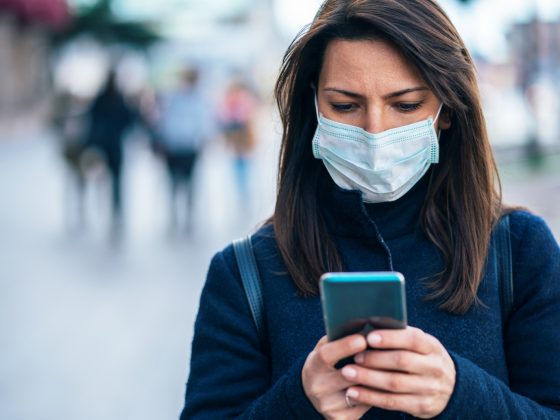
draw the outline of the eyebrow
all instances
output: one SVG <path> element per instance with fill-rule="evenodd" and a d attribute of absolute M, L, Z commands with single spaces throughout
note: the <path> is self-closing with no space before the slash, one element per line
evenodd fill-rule
<path fill-rule="evenodd" d="M 384 99 L 389 99 L 401 96 L 408 93 L 419 91 L 428 91 L 429 89 L 427 87 L 420 86 L 414 87 L 403 89 L 398 91 L 392 92 L 383 96 Z M 328 87 L 323 90 L 328 91 L 340 93 L 353 98 L 364 98 L 364 96 L 355 92 L 344 90 L 346 89 L 341 89 L 333 87 Z"/>

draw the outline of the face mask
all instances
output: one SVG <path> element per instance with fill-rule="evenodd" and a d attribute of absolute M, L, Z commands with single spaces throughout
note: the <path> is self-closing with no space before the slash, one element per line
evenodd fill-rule
<path fill-rule="evenodd" d="M 315 97 L 318 125 L 312 143 L 314 157 L 322 160 L 334 182 L 341 188 L 361 191 L 363 200 L 368 203 L 377 203 L 397 200 L 405 194 L 421 179 L 432 163 L 439 163 L 439 149 L 438 136 L 435 131 L 434 124 L 438 117 L 443 105 L 442 103 L 434 119 L 430 118 L 419 122 L 373 134 L 358 127 L 328 120 L 318 112 L 317 101 Z"/>

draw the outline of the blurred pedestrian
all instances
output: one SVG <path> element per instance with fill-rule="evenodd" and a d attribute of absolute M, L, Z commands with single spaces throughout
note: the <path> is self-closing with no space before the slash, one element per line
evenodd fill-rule
<path fill-rule="evenodd" d="M 524 92 L 524 98 L 527 104 L 527 107 L 530 113 L 531 124 L 524 148 L 526 160 L 530 169 L 537 172 L 543 168 L 545 161 L 545 156 L 542 143 L 541 134 L 542 128 L 540 122 L 541 119 L 539 114 L 540 96 L 541 89 L 539 84 L 536 80 L 528 86 Z"/>
<path fill-rule="evenodd" d="M 159 103 L 159 111 L 156 123 L 155 148 L 165 159 L 171 187 L 170 212 L 171 228 L 172 232 L 181 226 L 179 211 L 185 212 L 184 228 L 188 231 L 192 228 L 195 193 L 194 173 L 197 161 L 204 145 L 210 136 L 210 128 L 209 119 L 212 113 L 205 95 L 200 86 L 200 71 L 193 68 L 187 68 L 181 71 L 179 87 L 161 96 Z M 185 194 L 185 205 L 180 204 L 180 192 Z"/>
<path fill-rule="evenodd" d="M 119 233 L 122 226 L 122 187 L 123 145 L 125 133 L 135 120 L 135 112 L 117 86 L 116 74 L 112 69 L 108 75 L 106 82 L 99 94 L 95 97 L 89 110 L 89 132 L 87 140 L 86 149 L 98 151 L 105 162 L 110 177 L 112 204 L 112 224 L 114 233 Z"/>
<path fill-rule="evenodd" d="M 72 230 L 75 228 L 80 229 L 85 225 L 84 208 L 84 196 L 86 183 L 87 169 L 83 158 L 86 140 L 86 117 L 87 101 L 68 91 L 59 91 L 56 96 L 53 109 L 52 122 L 55 131 L 60 142 L 60 152 L 65 163 L 69 176 L 67 204 L 68 210 L 66 219 L 68 228 Z"/>
<path fill-rule="evenodd" d="M 237 190 L 242 206 L 246 208 L 249 204 L 251 200 L 250 193 L 250 164 L 251 156 L 256 144 L 256 137 L 254 131 L 254 119 L 258 104 L 257 97 L 247 84 L 240 79 L 235 78 L 225 90 L 219 111 L 220 122 L 223 135 L 228 145 L 233 152 L 233 167 Z"/>

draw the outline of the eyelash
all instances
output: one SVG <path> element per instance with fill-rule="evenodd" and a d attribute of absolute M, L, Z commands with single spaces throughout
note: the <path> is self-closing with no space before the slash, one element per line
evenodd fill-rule
<path fill-rule="evenodd" d="M 393 106 L 400 112 L 407 113 L 415 111 L 419 109 L 425 101 L 418 101 L 420 102 L 408 103 L 398 103 Z M 355 109 L 355 105 L 351 103 L 331 103 L 331 106 L 334 111 L 343 113 L 350 112 Z"/>
<path fill-rule="evenodd" d="M 338 112 L 349 112 L 355 108 L 356 107 L 352 104 L 348 103 L 331 103 L 331 107 L 334 108 L 332 109 Z"/>
<path fill-rule="evenodd" d="M 409 103 L 404 103 L 396 104 L 395 106 L 399 111 L 404 112 L 412 112 L 420 108 L 422 105 L 424 101 L 419 101 L 421 102 Z"/>

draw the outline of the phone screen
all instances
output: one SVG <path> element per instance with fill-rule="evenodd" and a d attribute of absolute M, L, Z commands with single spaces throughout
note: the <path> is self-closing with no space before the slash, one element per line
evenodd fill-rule
<path fill-rule="evenodd" d="M 332 341 L 348 335 L 357 333 L 366 334 L 373 329 L 393 329 L 406 328 L 407 320 L 405 296 L 405 283 L 404 276 L 398 272 L 340 272 L 338 273 L 325 273 L 320 280 L 320 285 L 323 313 L 328 339 Z"/>

